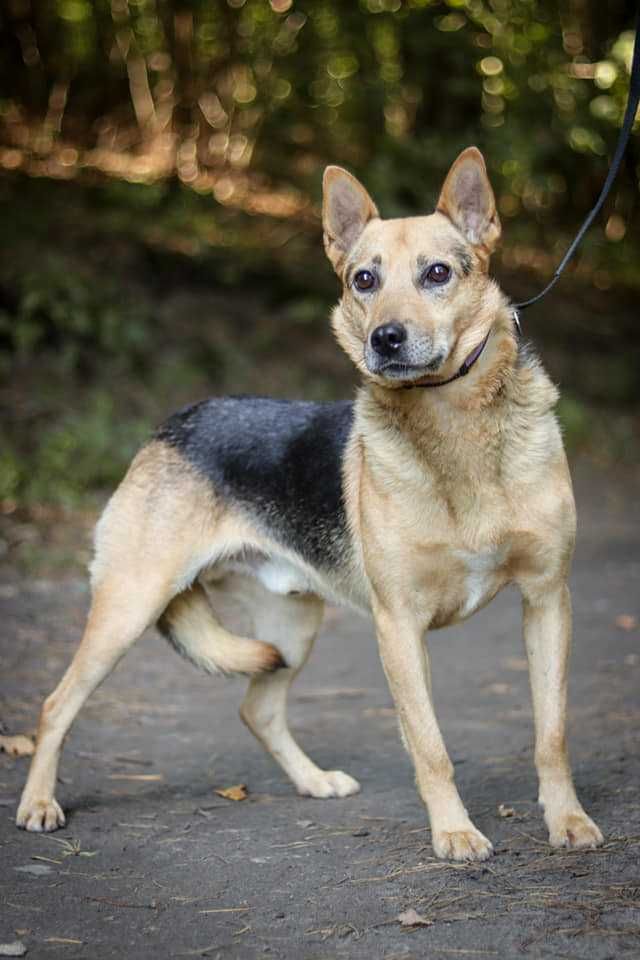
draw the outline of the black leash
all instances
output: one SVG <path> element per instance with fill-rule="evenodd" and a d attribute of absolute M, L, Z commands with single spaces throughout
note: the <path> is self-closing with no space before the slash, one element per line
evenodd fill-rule
<path fill-rule="evenodd" d="M 627 102 L 623 121 L 614 153 L 608 173 L 599 196 L 594 206 L 587 216 L 548 283 L 541 292 L 530 298 L 513 306 L 513 320 L 518 338 L 522 335 L 519 312 L 541 300 L 555 285 L 576 251 L 584 236 L 603 206 L 618 173 L 627 147 L 640 101 L 640 43 L 638 38 L 640 31 L 640 3 L 636 15 L 634 47 Z M 406 384 L 404 388 L 432 388 L 446 385 L 466 375 L 481 355 L 489 338 L 489 332 L 483 340 L 464 361 L 457 373 L 445 380 L 414 384 Z"/>
<path fill-rule="evenodd" d="M 628 97 L 623 121 L 609 171 L 597 201 L 583 223 L 573 241 L 567 250 L 549 282 L 542 291 L 525 301 L 515 305 L 516 323 L 519 327 L 518 312 L 538 302 L 554 287 L 604 203 L 619 171 L 630 136 L 640 101 L 640 44 L 638 37 L 640 30 L 640 5 L 636 15 L 635 36 Z"/>

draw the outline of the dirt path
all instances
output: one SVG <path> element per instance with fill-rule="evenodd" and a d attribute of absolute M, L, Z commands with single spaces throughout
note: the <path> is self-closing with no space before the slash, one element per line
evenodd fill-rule
<path fill-rule="evenodd" d="M 465 626 L 440 633 L 432 641 L 436 701 L 461 791 L 476 824 L 493 839 L 497 855 L 484 865 L 450 865 L 434 860 L 407 757 L 401 748 L 370 625 L 347 613 L 331 611 L 311 661 L 294 688 L 291 725 L 320 765 L 343 768 L 363 782 L 362 794 L 341 802 L 300 799 L 236 717 L 242 682 L 215 682 L 192 671 L 154 634 L 147 635 L 87 706 L 66 744 L 58 797 L 70 811 L 67 829 L 50 836 L 25 834 L 12 827 L 14 809 L 26 772 L 26 762 L 0 757 L 0 944 L 20 940 L 33 958 L 170 958 L 203 956 L 246 960 L 268 956 L 290 960 L 511 957 L 611 958 L 640 956 L 640 630 L 615 626 L 620 613 L 640 617 L 640 503 L 637 482 L 581 468 L 577 488 L 582 523 L 574 576 L 575 636 L 571 691 L 571 745 L 579 794 L 608 837 L 603 850 L 575 854 L 550 851 L 535 803 L 530 699 L 520 640 L 518 596 L 509 591 Z M 83 582 L 11 581 L 2 585 L 1 717 L 7 729 L 17 733 L 34 727 L 39 703 L 61 673 L 79 637 L 88 598 Z M 248 783 L 249 799 L 234 803 L 215 795 L 214 788 Z M 412 906 L 429 924 L 404 930 L 394 918 Z M 515 812 L 510 817 L 499 816 L 501 803 Z"/>

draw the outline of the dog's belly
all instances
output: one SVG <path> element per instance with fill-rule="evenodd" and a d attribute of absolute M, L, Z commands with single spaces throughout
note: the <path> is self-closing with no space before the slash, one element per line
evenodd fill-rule
<path fill-rule="evenodd" d="M 317 593 L 317 585 L 314 581 L 314 577 L 305 572 L 302 568 L 284 557 L 256 555 L 252 557 L 245 556 L 229 559 L 217 565 L 215 571 L 219 576 L 229 572 L 246 574 L 256 579 L 268 592 L 283 596 L 313 593 Z"/>
<path fill-rule="evenodd" d="M 270 554 L 244 552 L 240 555 L 223 559 L 209 570 L 205 578 L 214 581 L 224 579 L 227 573 L 242 574 L 251 577 L 270 593 L 285 596 L 313 594 L 333 604 L 350 607 L 367 615 L 370 611 L 367 583 L 346 564 L 335 571 L 326 571 L 306 564 L 303 559 L 292 554 L 285 556 L 277 552 Z"/>

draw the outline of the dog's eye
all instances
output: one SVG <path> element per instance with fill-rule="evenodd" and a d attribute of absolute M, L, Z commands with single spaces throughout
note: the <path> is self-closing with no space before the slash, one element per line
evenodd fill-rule
<path fill-rule="evenodd" d="M 443 284 L 450 278 L 451 272 L 450 267 L 443 263 L 434 263 L 427 271 L 424 278 L 427 282 L 435 284 Z"/>
<path fill-rule="evenodd" d="M 371 272 L 367 270 L 360 270 L 354 275 L 353 282 L 354 286 L 360 291 L 370 291 L 375 287 L 376 281 L 375 275 Z"/>

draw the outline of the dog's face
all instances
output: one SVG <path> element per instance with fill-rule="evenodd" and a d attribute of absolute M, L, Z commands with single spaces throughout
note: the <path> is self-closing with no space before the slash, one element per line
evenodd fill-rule
<path fill-rule="evenodd" d="M 343 295 L 333 317 L 334 330 L 342 347 L 365 376 L 382 384 L 395 386 L 433 376 L 451 376 L 486 333 L 487 301 L 495 301 L 497 290 L 487 274 L 489 257 L 500 235 L 500 223 L 482 155 L 473 147 L 464 151 L 453 164 L 440 194 L 435 213 L 425 216 L 383 221 L 363 185 L 340 167 L 328 167 L 324 177 L 323 219 L 325 250 L 343 284 Z"/>

